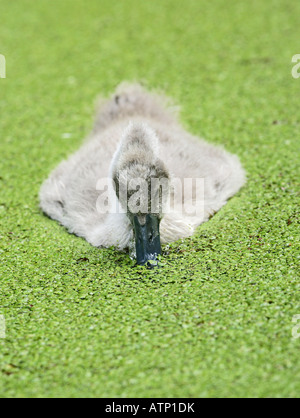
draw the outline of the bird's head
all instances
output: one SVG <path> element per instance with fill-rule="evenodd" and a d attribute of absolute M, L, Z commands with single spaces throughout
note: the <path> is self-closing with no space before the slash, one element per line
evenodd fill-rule
<path fill-rule="evenodd" d="M 163 162 L 159 157 L 158 143 L 158 139 L 154 131 L 146 125 L 141 123 L 130 123 L 125 131 L 119 148 L 114 157 L 111 169 L 111 173 L 114 186 L 117 197 L 122 207 L 125 211 L 131 223 L 134 232 L 137 262 L 139 265 L 153 264 L 161 252 L 161 248 L 159 228 L 161 220 L 168 204 L 170 192 L 170 176 Z"/>

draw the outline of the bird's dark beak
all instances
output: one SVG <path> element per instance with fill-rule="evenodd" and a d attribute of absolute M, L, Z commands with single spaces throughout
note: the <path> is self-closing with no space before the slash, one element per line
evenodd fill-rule
<path fill-rule="evenodd" d="M 136 244 L 136 250 L 137 264 L 142 265 L 149 264 L 149 266 L 153 266 L 153 261 L 157 260 L 157 256 L 161 254 L 162 250 L 161 249 L 159 226 L 160 221 L 159 221 L 158 217 L 147 213 L 146 217 L 146 221 L 144 225 L 141 225 L 138 216 L 134 216 L 133 224 L 134 228 Z"/>

